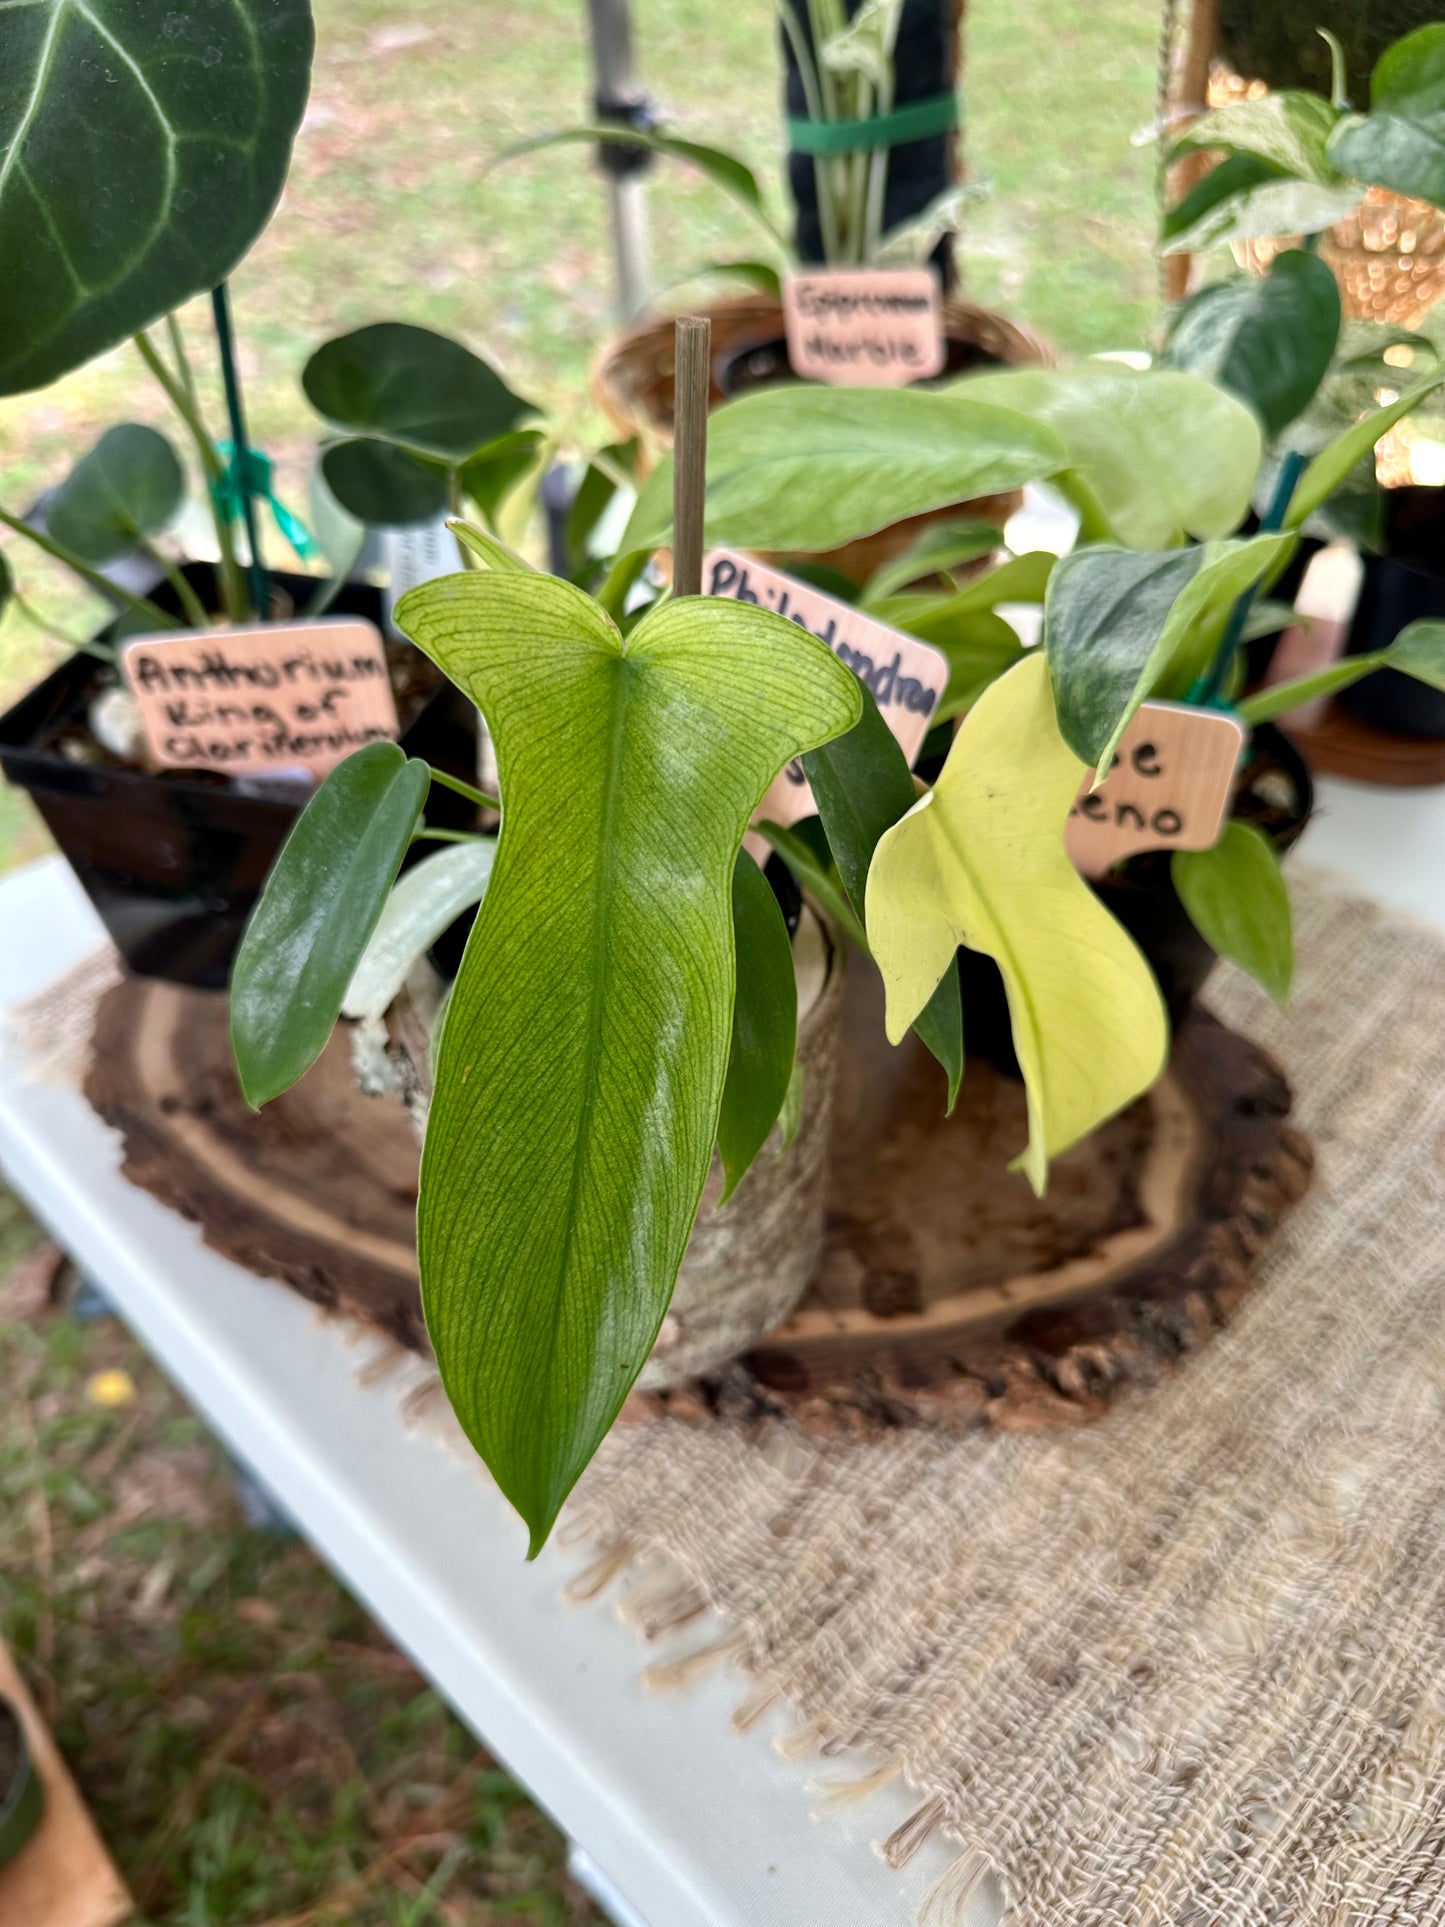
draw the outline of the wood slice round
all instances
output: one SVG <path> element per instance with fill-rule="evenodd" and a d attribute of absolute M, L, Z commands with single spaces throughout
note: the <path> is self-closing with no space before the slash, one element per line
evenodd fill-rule
<path fill-rule="evenodd" d="M 859 1438 L 903 1424 L 992 1422 L 1013 1429 L 1080 1422 L 1101 1412 L 1119 1384 L 1148 1379 L 1214 1332 L 1249 1287 L 1252 1265 L 1282 1216 L 1309 1184 L 1311 1150 L 1289 1121 L 1290 1091 L 1278 1067 L 1257 1047 L 1198 1011 L 1181 1028 L 1168 1074 L 1148 1096 L 1054 1163 L 1044 1200 L 1008 1167 L 1027 1137 L 1022 1085 L 971 1058 L 955 1116 L 945 1119 L 942 1074 L 921 1047 L 885 1045 L 876 973 L 851 971 L 824 1261 L 808 1297 L 768 1341 L 716 1379 L 629 1400 L 629 1418 L 671 1413 L 745 1421 L 784 1412 L 818 1433 Z M 259 1115 L 244 1107 L 231 1061 L 225 996 L 129 977 L 106 994 L 98 1010 L 87 1098 L 123 1135 L 125 1174 L 201 1225 L 208 1244 L 246 1266 L 425 1353 L 413 1238 L 418 1152 L 400 1099 L 362 1097 L 353 1083 L 347 1038 L 338 1034 L 308 1077 Z"/>

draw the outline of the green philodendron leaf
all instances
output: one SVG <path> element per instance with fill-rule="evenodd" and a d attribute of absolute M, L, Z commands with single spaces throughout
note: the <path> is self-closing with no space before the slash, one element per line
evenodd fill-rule
<path fill-rule="evenodd" d="M 416 963 L 466 909 L 482 901 L 495 857 L 496 838 L 484 837 L 444 846 L 417 862 L 396 882 L 350 980 L 341 1004 L 341 1014 L 349 1018 L 379 1020 L 400 992 Z"/>
<path fill-rule="evenodd" d="M 1246 154 L 1300 180 L 1328 186 L 1337 183 L 1338 171 L 1327 158 L 1327 146 L 1338 117 L 1328 102 L 1309 92 L 1283 89 L 1221 107 L 1194 120 L 1171 148 L 1171 158 L 1210 149 L 1230 154 Z"/>
<path fill-rule="evenodd" d="M 710 1164 L 730 1051 L 735 974 L 731 892 L 736 855 L 750 816 L 783 763 L 856 722 L 862 701 L 857 681 L 819 639 L 765 610 L 706 597 L 669 601 L 644 617 L 625 638 L 596 602 L 556 577 L 487 571 L 432 580 L 400 600 L 395 621 L 482 710 L 496 744 L 504 817 L 493 874 L 456 982 L 443 1038 L 422 1168 L 417 1231 L 424 1304 L 443 1382 L 465 1431 L 529 1526 L 534 1554 L 648 1356 L 669 1300 Z"/>
<path fill-rule="evenodd" d="M 232 0 L 224 6 L 178 7 L 173 0 L 14 0 L 5 11 L 0 79 L 0 395 L 45 385 L 226 279 L 264 227 L 279 197 L 308 91 L 313 35 L 310 0 Z"/>
<path fill-rule="evenodd" d="M 1235 602 L 1294 546 L 1293 535 L 1262 535 L 1243 542 L 1224 542 L 1151 554 L 1105 547 L 1080 549 L 1062 560 L 1053 574 L 1045 607 L 1044 639 L 1062 736 L 1073 752 L 1105 778 L 1121 737 L 1141 703 L 1155 695 L 1182 696 L 1208 668 Z"/>
<path fill-rule="evenodd" d="M 754 827 L 788 866 L 800 888 L 812 894 L 818 904 L 864 955 L 870 953 L 861 921 L 855 914 L 842 886 L 806 839 L 796 830 L 764 820 Z"/>
<path fill-rule="evenodd" d="M 92 564 L 108 563 L 132 551 L 139 537 L 148 537 L 165 528 L 178 515 L 185 493 L 185 475 L 175 450 L 163 434 L 145 425 L 124 422 L 106 431 L 75 467 L 50 500 L 46 516 L 48 533 Z"/>
<path fill-rule="evenodd" d="M 802 759 L 827 839 L 851 903 L 861 918 L 864 914 L 869 866 L 880 838 L 914 806 L 918 794 L 905 756 L 869 692 L 865 692 L 863 712 L 855 728 Z M 921 1040 L 941 1064 L 948 1078 L 947 1110 L 953 1112 L 964 1071 L 964 1047 L 960 982 L 956 964 L 943 973 L 934 994 L 914 1025 Z"/>
<path fill-rule="evenodd" d="M 1271 438 L 1303 412 L 1329 369 L 1340 333 L 1341 305 L 1338 282 L 1329 266 L 1317 255 L 1296 248 L 1277 255 L 1266 276 L 1243 275 L 1204 288 L 1184 305 L 1173 324 L 1164 356 L 1167 366 L 1187 369 L 1210 378 L 1251 407 Z"/>
<path fill-rule="evenodd" d="M 858 601 L 858 606 L 872 612 L 892 595 L 929 576 L 944 573 L 987 556 L 1003 546 L 1002 532 L 997 525 L 975 519 L 964 518 L 929 524 L 896 560 L 883 566 L 870 579 Z"/>
<path fill-rule="evenodd" d="M 1054 473 L 1064 457 L 1060 442 L 1049 428 L 1002 407 L 931 391 L 799 385 L 758 391 L 716 411 L 708 422 L 706 524 L 709 540 L 744 547 L 825 551 L 914 514 L 1005 491 Z M 666 540 L 671 529 L 673 464 L 670 455 L 644 481 L 622 542 L 623 550 L 654 547 Z"/>
<path fill-rule="evenodd" d="M 1445 621 L 1424 618 L 1405 627 L 1390 646 L 1374 652 L 1340 658 L 1314 673 L 1262 688 L 1237 704 L 1240 719 L 1252 727 L 1274 719 L 1307 702 L 1340 692 L 1376 669 L 1389 668 L 1408 675 L 1445 692 Z"/>
<path fill-rule="evenodd" d="M 785 1103 L 794 1065 L 797 1039 L 797 989 L 790 938 L 778 902 L 760 867 L 745 850 L 738 850 L 732 884 L 732 911 L 736 968 L 736 984 L 730 1048 L 717 1129 L 717 1147 L 726 1177 L 720 1203 L 727 1202 L 762 1148 Z"/>
<path fill-rule="evenodd" d="M 426 763 L 409 759 L 395 743 L 372 743 L 353 753 L 328 774 L 296 821 L 273 866 L 249 922 L 233 967 L 230 1000 L 231 1041 L 245 1099 L 255 1109 L 292 1086 L 317 1059 L 332 1032 L 354 973 L 378 921 L 424 807 L 431 777 Z"/>
<path fill-rule="evenodd" d="M 1339 168 L 1357 180 L 1441 207 L 1445 205 L 1445 106 L 1421 117 L 1382 111 L 1344 117 L 1330 143 L 1330 158 Z"/>
<path fill-rule="evenodd" d="M 961 589 L 945 594 L 900 594 L 883 599 L 869 610 L 877 618 L 941 646 L 970 633 L 967 623 L 973 618 L 991 613 L 1001 603 L 1042 603 L 1056 559 L 1050 552 L 1033 551 L 1017 556 L 974 578 Z"/>
<path fill-rule="evenodd" d="M 1130 548 L 1161 549 L 1177 545 L 1187 535 L 1203 540 L 1231 533 L 1246 515 L 1262 451 L 1260 428 L 1249 408 L 1199 375 L 1173 370 L 1136 371 L 1119 364 L 1093 363 L 1065 370 L 1025 367 L 962 376 L 948 392 L 1017 411 L 1050 428 L 1063 444 L 1068 469 L 1082 478 L 1118 540 Z"/>
<path fill-rule="evenodd" d="M 431 520 L 444 511 L 449 501 L 446 467 L 441 461 L 418 456 L 387 441 L 371 438 L 356 438 L 331 443 L 321 451 L 320 466 L 326 485 L 341 508 L 362 523 L 381 526 L 399 526 Z"/>
<path fill-rule="evenodd" d="M 313 408 L 338 429 L 357 436 L 374 437 L 456 465 L 516 428 L 536 408 L 512 391 L 487 362 L 453 339 L 411 324 L 383 321 L 326 342 L 308 359 L 301 384 Z"/>
<path fill-rule="evenodd" d="M 1043 1192 L 1049 1160 L 1149 1088 L 1165 1066 L 1169 1042 L 1167 1018 L 1154 976 L 1136 946 L 1074 869 L 1064 849 L 1064 827 L 1085 771 L 1056 728 L 1046 663 L 1037 651 L 987 690 L 964 722 L 938 783 L 879 842 L 867 880 L 867 928 L 887 989 L 887 1033 L 895 1042 L 918 1015 L 961 944 L 995 958 L 1005 981 L 1016 1051 L 1028 1091 L 1029 1143 L 1021 1163 L 1036 1191 Z"/>
<path fill-rule="evenodd" d="M 1229 821 L 1216 845 L 1203 851 L 1175 851 L 1171 858 L 1171 876 L 1176 892 L 1200 935 L 1220 955 L 1233 961 L 1255 978 L 1282 1007 L 1287 1002 L 1293 970 L 1292 924 L 1289 897 L 1274 846 L 1260 830 L 1243 822 Z"/>
<path fill-rule="evenodd" d="M 496 164 L 562 144 L 603 144 L 638 147 L 694 166 L 760 221 L 774 240 L 785 240 L 768 215 L 760 183 L 751 169 L 737 157 L 721 149 L 664 134 L 604 125 L 594 125 L 548 132 L 512 145 L 498 156 Z"/>
<path fill-rule="evenodd" d="M 500 539 L 462 519 L 452 518 L 446 523 L 460 545 L 480 558 L 485 566 L 502 572 L 528 574 L 539 573 L 532 564 Z"/>
<path fill-rule="evenodd" d="M 1412 412 L 1428 396 L 1445 385 L 1445 368 L 1400 395 L 1396 401 L 1371 413 L 1349 427 L 1309 463 L 1295 488 L 1285 520 L 1286 528 L 1298 529 L 1350 475 L 1352 470 L 1394 424 Z"/>

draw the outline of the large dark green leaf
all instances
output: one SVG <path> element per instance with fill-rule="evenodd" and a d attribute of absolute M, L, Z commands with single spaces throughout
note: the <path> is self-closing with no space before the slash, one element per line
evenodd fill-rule
<path fill-rule="evenodd" d="M 797 990 L 789 936 L 778 902 L 762 871 L 746 850 L 738 850 L 732 884 L 732 908 L 736 969 L 736 989 L 728 1064 L 717 1128 L 717 1144 L 726 1179 L 721 1202 L 729 1198 L 762 1148 L 783 1107 L 793 1070 L 797 1030 Z"/>
<path fill-rule="evenodd" d="M 1231 820 L 1216 845 L 1204 851 L 1176 851 L 1170 860 L 1174 887 L 1197 930 L 1218 954 L 1231 960 L 1252 975 L 1282 1005 L 1288 1000 L 1293 964 L 1291 913 L 1288 894 L 1273 845 L 1256 827 Z"/>
<path fill-rule="evenodd" d="M 511 390 L 486 362 L 457 341 L 412 324 L 383 321 L 328 341 L 309 358 L 301 380 L 310 404 L 335 427 L 355 435 L 381 438 L 415 452 L 459 463 L 513 429 L 536 408 Z"/>
<path fill-rule="evenodd" d="M 830 846 L 849 897 L 860 919 L 864 916 L 868 870 L 879 840 L 917 802 L 917 792 L 905 755 L 867 691 L 862 715 L 853 730 L 805 756 L 804 764 Z M 956 961 L 943 975 L 913 1026 L 921 1040 L 942 1065 L 948 1078 L 947 1109 L 953 1111 L 965 1066 L 960 981 Z"/>
<path fill-rule="evenodd" d="M 735 976 L 731 895 L 735 859 L 748 819 L 783 763 L 853 724 L 862 706 L 858 683 L 821 641 L 768 611 L 707 597 L 670 601 L 643 618 L 625 639 L 596 603 L 556 577 L 489 570 L 430 581 L 401 598 L 396 622 L 483 711 L 496 744 L 504 812 L 496 863 L 454 990 L 443 1037 L 422 1170 L 417 1226 L 424 1305 L 442 1379 L 464 1429 L 528 1524 L 535 1553 L 646 1359 L 666 1310 L 710 1164 L 730 1050 Z"/>
<path fill-rule="evenodd" d="M 380 526 L 397 526 L 434 519 L 448 506 L 448 485 L 445 465 L 433 459 L 420 457 L 387 441 L 364 437 L 334 442 L 322 450 L 320 466 L 329 491 L 344 510 L 359 521 Z"/>
<path fill-rule="evenodd" d="M 165 528 L 179 512 L 185 491 L 184 470 L 166 436 L 146 425 L 126 423 L 108 429 L 73 469 L 47 507 L 47 528 L 54 538 L 93 564 L 103 564 L 130 552 L 139 536 L 150 536 Z"/>
<path fill-rule="evenodd" d="M 290 1087 L 316 1060 L 332 1032 L 353 974 L 379 919 L 424 806 L 430 782 L 427 764 L 409 759 L 395 743 L 372 743 L 355 752 L 328 774 L 293 827 L 271 871 L 249 923 L 233 968 L 230 1007 L 232 1044 L 246 1101 L 257 1108 Z"/>
<path fill-rule="evenodd" d="M 1330 367 L 1341 328 L 1341 302 L 1335 274 L 1319 256 L 1302 250 L 1287 250 L 1276 257 L 1266 276 L 1244 275 L 1206 287 L 1185 304 L 1173 325 L 1164 358 L 1169 367 L 1187 368 L 1211 378 L 1255 410 L 1269 436 L 1276 435 L 1305 409 Z"/>
<path fill-rule="evenodd" d="M 726 405 L 710 418 L 707 457 L 706 528 L 711 541 L 779 550 L 827 550 L 917 513 L 1014 488 L 1054 473 L 1064 459 L 1061 445 L 1050 429 L 1002 406 L 909 389 L 852 389 L 800 385 L 764 390 Z M 653 547 L 666 540 L 671 527 L 673 464 L 670 456 L 653 470 L 643 485 L 621 545 L 626 549 Z"/>
<path fill-rule="evenodd" d="M 1371 80 L 1371 111 L 1387 110 L 1410 115 L 1426 115 L 1445 108 L 1445 23 L 1434 22 L 1403 36 L 1388 47 L 1377 62 Z"/>
<path fill-rule="evenodd" d="M 1141 703 L 1154 695 L 1182 696 L 1208 667 L 1234 604 L 1294 544 L 1291 535 L 1263 535 L 1244 542 L 1224 542 L 1152 554 L 1102 547 L 1081 550 L 1061 560 L 1051 579 L 1045 610 L 1045 643 L 1061 733 L 1073 752 L 1105 777 L 1121 735 Z"/>
<path fill-rule="evenodd" d="M 46 384 L 226 278 L 263 228 L 279 196 L 307 93 L 313 36 L 309 0 L 237 0 L 189 8 L 166 0 L 10 0 L 0 41 L 0 395 Z"/>

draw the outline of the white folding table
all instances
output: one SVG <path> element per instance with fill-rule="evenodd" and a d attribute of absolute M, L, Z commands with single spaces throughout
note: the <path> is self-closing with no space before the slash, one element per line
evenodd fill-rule
<path fill-rule="evenodd" d="M 778 1716 L 741 1738 L 728 1721 L 745 1688 L 737 1678 L 714 1674 L 677 1697 L 650 1697 L 638 1683 L 648 1652 L 606 1605 L 566 1606 L 560 1594 L 576 1556 L 550 1552 L 528 1566 L 523 1529 L 479 1470 L 405 1427 L 386 1385 L 362 1386 L 343 1334 L 297 1297 L 207 1250 L 196 1228 L 120 1177 L 118 1141 L 74 1090 L 36 1081 L 2 1014 L 70 969 L 102 940 L 98 922 L 61 859 L 49 858 L 0 880 L 0 1169 L 239 1459 L 254 1471 L 320 1552 L 477 1734 L 556 1820 L 609 1888 L 618 1920 L 667 1927 L 904 1927 L 954 1850 L 937 1838 L 900 1874 L 869 1851 L 915 1804 L 897 1783 L 852 1812 L 811 1824 L 805 1769 L 779 1759 L 769 1744 Z M 1302 854 L 1341 873 L 1348 886 L 1445 927 L 1445 790 L 1386 792 L 1325 780 Z"/>

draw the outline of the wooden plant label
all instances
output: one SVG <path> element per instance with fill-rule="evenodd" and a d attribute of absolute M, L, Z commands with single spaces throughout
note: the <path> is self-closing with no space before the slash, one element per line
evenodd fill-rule
<path fill-rule="evenodd" d="M 1091 793 L 1087 777 L 1068 818 L 1065 835 L 1067 852 L 1082 875 L 1096 878 L 1127 856 L 1153 848 L 1199 850 L 1211 848 L 1221 835 L 1246 734 L 1238 719 L 1223 712 L 1164 702 L 1143 704 L 1122 738 L 1115 763 L 1103 785 Z"/>
<path fill-rule="evenodd" d="M 832 269 L 794 273 L 784 278 L 783 299 L 789 357 L 796 376 L 838 385 L 900 386 L 941 373 L 945 363 L 940 285 L 936 270 L 924 268 L 892 270 Z"/>
<path fill-rule="evenodd" d="M 739 552 L 717 547 L 706 554 L 703 564 L 703 590 L 707 594 L 755 604 L 784 616 L 818 636 L 872 693 L 911 767 L 919 753 L 948 678 L 948 659 L 934 647 L 873 619 L 837 599 Z M 817 809 L 800 762 L 794 761 L 780 773 L 761 804 L 757 817 L 788 826 Z"/>
<path fill-rule="evenodd" d="M 369 621 L 345 618 L 141 637 L 127 643 L 121 657 L 122 671 L 137 702 L 147 745 L 157 766 L 211 769 L 234 775 L 303 770 L 318 779 L 364 743 L 397 737 L 398 722 L 381 634 Z"/>

